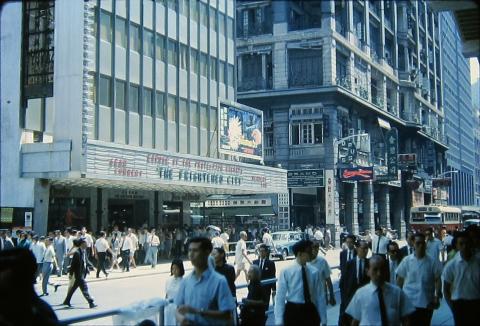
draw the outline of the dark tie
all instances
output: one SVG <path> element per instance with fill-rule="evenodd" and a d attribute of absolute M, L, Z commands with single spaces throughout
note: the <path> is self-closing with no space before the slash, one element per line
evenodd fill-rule
<path fill-rule="evenodd" d="M 379 301 L 381 318 L 382 326 L 388 326 L 388 322 L 387 317 L 385 304 L 383 294 L 381 287 L 378 287 L 377 290 L 378 299 Z"/>
<path fill-rule="evenodd" d="M 380 253 L 379 252 L 379 249 L 381 236 L 379 236 L 377 241 L 376 254 Z"/>
<path fill-rule="evenodd" d="M 262 272 L 263 271 L 264 259 L 261 259 L 260 262 L 260 272 Z"/>
<path fill-rule="evenodd" d="M 350 261 L 351 257 L 351 251 L 349 250 L 348 252 L 347 261 Z"/>
<path fill-rule="evenodd" d="M 411 247 L 409 247 L 409 254 L 412 254 L 413 250 L 413 248 Z"/>
<path fill-rule="evenodd" d="M 357 276 L 358 280 L 359 285 L 360 284 L 363 276 L 363 264 L 362 259 L 359 259 L 359 265 L 358 278 Z"/>
<path fill-rule="evenodd" d="M 311 301 L 309 289 L 307 277 L 306 273 L 306 269 L 304 265 L 302 265 L 302 277 L 303 283 L 304 297 L 305 303 L 310 303 Z"/>

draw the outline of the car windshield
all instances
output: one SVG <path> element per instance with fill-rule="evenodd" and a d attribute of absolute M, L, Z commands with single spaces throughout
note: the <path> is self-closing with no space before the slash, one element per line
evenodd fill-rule
<path fill-rule="evenodd" d="M 282 240 L 286 240 L 287 239 L 287 235 L 285 234 L 273 234 L 272 237 L 274 241 Z"/>
<path fill-rule="evenodd" d="M 471 225 L 480 225 L 480 219 L 473 219 L 469 220 L 466 220 L 464 223 L 464 228 L 466 228 Z"/>

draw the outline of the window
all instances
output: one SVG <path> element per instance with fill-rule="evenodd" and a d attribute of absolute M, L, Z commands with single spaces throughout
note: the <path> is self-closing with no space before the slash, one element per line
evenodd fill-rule
<path fill-rule="evenodd" d="M 172 65 L 177 66 L 178 64 L 177 52 L 178 44 L 175 42 L 177 41 L 169 40 L 168 41 L 168 63 Z"/>
<path fill-rule="evenodd" d="M 203 129 L 207 129 L 208 125 L 208 119 L 207 106 L 202 104 L 200 107 L 200 127 Z"/>
<path fill-rule="evenodd" d="M 196 22 L 198 22 L 198 1 L 190 1 L 190 19 Z"/>
<path fill-rule="evenodd" d="M 122 18 L 118 17 L 116 18 L 115 33 L 115 41 L 116 45 L 121 46 L 119 47 L 125 48 L 127 47 L 126 26 L 126 20 Z"/>
<path fill-rule="evenodd" d="M 138 113 L 139 109 L 139 89 L 138 85 L 136 85 L 130 84 L 129 93 L 129 111 Z"/>
<path fill-rule="evenodd" d="M 168 8 L 173 9 L 171 10 L 177 11 L 178 5 L 178 1 L 180 0 L 166 0 L 167 2 L 167 4 Z"/>
<path fill-rule="evenodd" d="M 221 35 L 225 35 L 225 15 L 221 13 L 219 13 L 219 32 Z"/>
<path fill-rule="evenodd" d="M 125 110 L 126 94 L 126 84 L 124 81 L 120 80 L 116 80 L 115 83 L 115 93 L 116 103 L 115 107 L 122 110 Z"/>
<path fill-rule="evenodd" d="M 310 49 L 306 50 L 302 49 L 291 49 L 288 51 L 289 71 L 289 86 L 309 86 L 322 85 L 323 78 L 322 55 L 322 50 L 316 50 Z"/>
<path fill-rule="evenodd" d="M 232 39 L 233 39 L 234 36 L 233 33 L 234 20 L 232 18 L 228 17 L 227 20 L 227 38 Z"/>
<path fill-rule="evenodd" d="M 130 25 L 130 48 L 131 50 L 136 52 L 140 52 L 140 40 L 139 27 L 136 25 L 132 25 L 134 24 Z"/>
<path fill-rule="evenodd" d="M 161 35 L 160 34 L 156 34 L 156 59 L 161 61 L 165 62 L 165 38 Z"/>
<path fill-rule="evenodd" d="M 210 131 L 212 132 L 217 130 L 218 128 L 217 118 L 218 118 L 217 108 L 215 107 L 211 107 L 210 110 Z"/>
<path fill-rule="evenodd" d="M 198 73 L 198 51 L 192 48 L 190 50 L 190 71 L 194 73 Z"/>
<path fill-rule="evenodd" d="M 111 42 L 112 40 L 112 30 L 111 26 L 112 22 L 111 16 L 103 11 L 101 11 L 100 16 L 100 36 L 101 40 L 103 40 L 107 42 Z"/>
<path fill-rule="evenodd" d="M 218 24 L 217 13 L 215 9 L 214 8 L 210 8 L 210 29 L 212 29 L 216 31 L 218 26 L 216 25 Z"/>
<path fill-rule="evenodd" d="M 188 116 L 187 105 L 187 101 L 184 99 L 180 99 L 179 104 L 179 120 L 180 124 L 187 125 L 188 123 Z"/>
<path fill-rule="evenodd" d="M 323 124 L 320 122 L 311 121 L 313 122 L 291 123 L 291 145 L 312 144 L 323 144 Z M 273 136 L 272 139 L 273 142 Z"/>
<path fill-rule="evenodd" d="M 208 11 L 206 3 L 200 2 L 200 24 L 207 28 L 208 24 Z"/>
<path fill-rule="evenodd" d="M 186 16 L 188 13 L 188 0 L 179 0 L 179 13 Z"/>
<path fill-rule="evenodd" d="M 147 88 L 144 88 L 143 97 L 143 115 L 151 116 L 152 114 L 152 90 Z"/>
<path fill-rule="evenodd" d="M 228 85 L 232 87 L 234 86 L 234 66 L 229 64 L 227 66 L 227 71 Z"/>
<path fill-rule="evenodd" d="M 152 31 L 149 31 L 145 29 L 144 31 L 143 48 L 144 53 L 142 53 L 146 56 L 153 58 L 154 54 L 154 35 Z"/>
<path fill-rule="evenodd" d="M 220 61 L 219 66 L 219 82 L 224 83 L 225 83 L 225 63 L 222 61 Z"/>
<path fill-rule="evenodd" d="M 194 127 L 198 127 L 198 103 L 196 102 L 191 101 L 190 106 L 190 126 Z"/>
<path fill-rule="evenodd" d="M 207 69 L 208 65 L 207 60 L 207 55 L 203 53 L 201 53 L 200 56 L 200 75 L 206 77 L 207 77 Z"/>
<path fill-rule="evenodd" d="M 168 121 L 176 122 L 176 116 L 177 106 L 176 97 L 171 95 L 169 95 L 168 98 L 168 113 L 167 111 L 168 117 Z"/>
<path fill-rule="evenodd" d="M 188 70 L 188 47 L 182 44 L 180 46 L 180 68 L 184 70 Z"/>
<path fill-rule="evenodd" d="M 100 77 L 99 104 L 102 105 L 110 107 L 111 105 L 111 81 L 110 77 L 105 76 L 101 75 Z"/>
<path fill-rule="evenodd" d="M 157 92 L 156 95 L 156 117 L 161 119 L 165 120 L 166 116 L 165 112 L 164 99 L 164 93 L 160 92 Z"/>
<path fill-rule="evenodd" d="M 210 57 L 210 76 L 211 80 L 217 80 L 217 63 L 216 58 L 212 57 Z"/>

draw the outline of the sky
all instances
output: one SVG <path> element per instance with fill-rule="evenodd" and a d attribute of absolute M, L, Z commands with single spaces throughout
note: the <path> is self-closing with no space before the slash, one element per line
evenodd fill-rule
<path fill-rule="evenodd" d="M 471 80 L 471 84 L 475 83 L 476 80 L 480 79 L 480 74 L 479 63 L 477 58 L 470 58 L 470 64 Z"/>

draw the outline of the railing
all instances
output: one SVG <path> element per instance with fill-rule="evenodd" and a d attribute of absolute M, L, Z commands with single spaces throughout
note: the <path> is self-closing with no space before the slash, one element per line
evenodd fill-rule
<path fill-rule="evenodd" d="M 272 87 L 272 77 L 270 77 L 266 79 L 264 78 L 255 77 L 253 78 L 241 78 L 243 79 L 239 82 L 238 89 L 239 91 L 243 91 L 260 90 L 271 89 Z"/>

